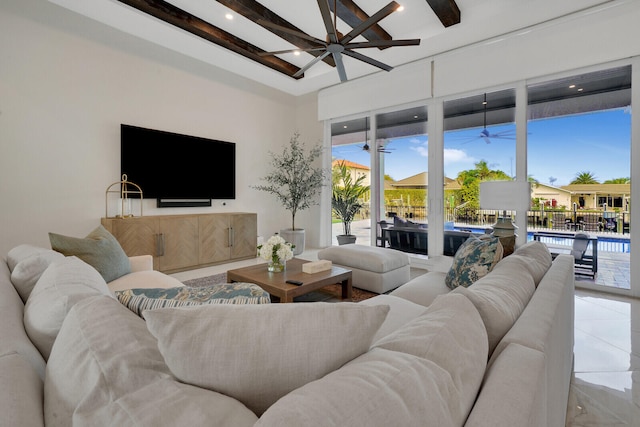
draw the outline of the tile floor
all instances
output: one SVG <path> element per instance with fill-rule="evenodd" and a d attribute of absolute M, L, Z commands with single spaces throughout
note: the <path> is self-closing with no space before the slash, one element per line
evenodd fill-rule
<path fill-rule="evenodd" d="M 575 298 L 575 318 L 574 371 L 570 392 L 567 415 L 567 427 L 598 426 L 631 426 L 640 427 L 640 300 L 578 289 Z M 174 274 L 180 281 L 220 273 L 232 268 L 237 268 L 262 262 L 259 258 Z M 309 260 L 317 259 L 317 251 L 310 250 L 304 253 L 301 257 Z"/>
<path fill-rule="evenodd" d="M 640 426 L 640 300 L 589 291 L 576 290 L 575 305 L 575 318 L 574 371 L 570 392 L 567 416 L 567 426 Z"/>

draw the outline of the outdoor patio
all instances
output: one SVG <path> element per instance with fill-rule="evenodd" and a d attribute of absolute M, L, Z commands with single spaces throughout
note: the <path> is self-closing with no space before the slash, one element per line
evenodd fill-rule
<path fill-rule="evenodd" d="M 594 284 L 624 289 L 630 289 L 630 253 L 606 252 L 599 249 L 598 256 L 598 272 L 594 278 L 584 275 L 576 274 L 576 281 L 582 281 Z M 364 220 L 354 221 L 351 226 L 352 233 L 357 236 L 356 244 L 371 245 L 371 229 L 370 220 L 366 219 Z M 332 227 L 333 245 L 337 245 L 336 235 L 342 233 L 342 223 L 334 223 Z M 594 235 L 600 236 L 600 233 L 590 233 Z"/>

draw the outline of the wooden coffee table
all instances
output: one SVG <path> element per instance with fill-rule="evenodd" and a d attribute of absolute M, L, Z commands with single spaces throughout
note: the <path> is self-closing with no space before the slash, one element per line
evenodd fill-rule
<path fill-rule="evenodd" d="M 310 261 L 295 258 L 286 262 L 286 271 L 279 273 L 267 272 L 267 264 L 261 264 L 227 271 L 227 282 L 247 282 L 256 284 L 272 295 L 279 297 L 281 303 L 293 302 L 294 298 L 314 291 L 328 285 L 337 284 L 342 285 L 342 300 L 351 301 L 352 295 L 352 270 L 334 266 L 329 270 L 311 274 L 302 272 L 302 265 Z M 294 285 L 285 283 L 286 280 L 296 280 L 304 283 L 301 285 Z"/>

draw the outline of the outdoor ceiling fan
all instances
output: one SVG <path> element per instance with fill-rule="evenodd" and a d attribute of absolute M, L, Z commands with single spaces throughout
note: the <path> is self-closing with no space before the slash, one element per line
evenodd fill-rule
<path fill-rule="evenodd" d="M 310 36 L 304 33 L 278 25 L 266 20 L 259 20 L 258 24 L 292 34 L 315 43 L 316 47 L 301 49 L 293 49 L 260 53 L 260 56 L 274 55 L 295 52 L 325 51 L 312 60 L 295 73 L 293 77 L 298 77 L 311 67 L 329 55 L 333 56 L 341 82 L 347 81 L 347 77 L 342 58 L 343 54 L 390 72 L 393 67 L 361 54 L 352 49 L 403 46 L 414 46 L 420 44 L 420 39 L 388 40 L 383 40 L 351 43 L 352 40 L 387 16 L 397 10 L 400 6 L 397 2 L 393 1 L 344 35 L 337 30 L 337 0 L 334 0 L 334 6 L 333 21 L 328 0 L 317 0 L 318 4 L 327 33 L 325 41 Z"/>
<path fill-rule="evenodd" d="M 490 133 L 487 129 L 487 121 L 486 117 L 487 111 L 487 97 L 485 92 L 483 104 L 484 105 L 483 120 L 483 129 L 478 137 L 473 138 L 472 140 L 483 139 L 487 144 L 491 144 L 491 139 L 500 139 L 515 140 L 514 134 L 514 130 L 510 130 L 494 133 Z"/>

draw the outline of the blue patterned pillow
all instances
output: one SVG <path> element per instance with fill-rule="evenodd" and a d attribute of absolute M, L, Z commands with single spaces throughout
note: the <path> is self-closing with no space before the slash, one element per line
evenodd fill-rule
<path fill-rule="evenodd" d="M 494 236 L 485 235 L 480 238 L 471 235 L 460 247 L 456 253 L 451 267 L 445 278 L 445 283 L 449 288 L 454 289 L 459 286 L 468 287 L 481 278 L 488 274 L 502 257 L 502 246 L 498 238 Z"/>
<path fill-rule="evenodd" d="M 140 317 L 143 310 L 171 307 L 190 306 L 206 304 L 263 304 L 270 303 L 270 295 L 257 285 L 250 283 L 237 282 L 228 284 L 217 284 L 208 286 L 196 287 L 150 288 L 129 289 L 115 292 L 119 301 Z"/>

